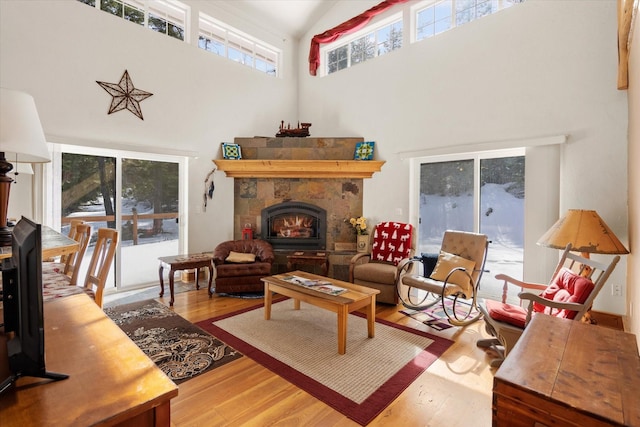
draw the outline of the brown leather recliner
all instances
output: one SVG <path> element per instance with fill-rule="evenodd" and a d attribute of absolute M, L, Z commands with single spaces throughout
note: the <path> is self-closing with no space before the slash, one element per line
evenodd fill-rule
<path fill-rule="evenodd" d="M 259 279 L 271 275 L 271 268 L 275 258 L 272 245 L 263 240 L 255 239 L 253 240 L 242 240 L 226 241 L 221 243 L 214 249 L 213 260 L 216 272 L 215 281 L 215 293 L 229 293 L 258 292 L 264 290 L 264 283 Z M 229 262 L 227 259 L 232 251 L 238 253 L 255 255 L 255 262 Z"/>

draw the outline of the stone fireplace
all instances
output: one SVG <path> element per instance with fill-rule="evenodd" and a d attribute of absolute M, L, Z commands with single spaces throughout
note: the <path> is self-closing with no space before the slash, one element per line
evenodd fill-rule
<path fill-rule="evenodd" d="M 373 172 L 362 170 L 371 169 L 379 170 L 383 162 L 365 161 L 353 161 L 355 145 L 364 138 L 278 138 L 257 137 L 253 138 L 235 138 L 234 142 L 241 145 L 243 160 L 214 160 L 218 168 L 234 179 L 234 239 L 241 239 L 244 224 L 251 224 L 256 238 L 268 239 L 273 245 L 277 255 L 273 273 L 286 272 L 286 256 L 294 251 L 305 250 L 326 252 L 330 260 L 329 276 L 347 281 L 348 271 L 348 262 L 355 252 L 356 237 L 353 228 L 345 220 L 362 214 L 363 190 L 363 177 L 370 177 Z M 285 217 L 276 218 L 270 223 L 263 219 L 263 211 L 282 206 L 289 207 L 296 206 L 297 212 L 307 215 L 309 211 L 302 212 L 302 208 L 313 207 L 310 216 L 324 216 L 316 222 L 309 222 L 295 230 L 295 225 L 289 226 L 288 236 L 274 234 L 273 227 L 280 228 L 284 227 Z M 304 241 L 301 237 L 308 233 L 316 236 L 311 240 Z M 345 250 L 335 246 L 347 247 L 352 243 L 354 248 Z M 291 233 L 299 235 L 294 238 Z M 287 224 L 293 219 L 289 217 Z"/>

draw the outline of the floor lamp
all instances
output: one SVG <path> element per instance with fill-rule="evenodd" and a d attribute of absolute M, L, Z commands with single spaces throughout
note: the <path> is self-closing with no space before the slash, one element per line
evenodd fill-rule
<path fill-rule="evenodd" d="M 537 244 L 543 246 L 564 250 L 567 244 L 571 243 L 572 251 L 580 252 L 583 258 L 590 258 L 590 253 L 603 254 L 628 254 L 629 252 L 595 210 L 585 210 L 571 209 L 561 218 L 538 240 Z M 586 317 L 591 323 L 595 323 L 588 311 Z"/>
<path fill-rule="evenodd" d="M 6 175 L 13 170 L 13 163 L 41 163 L 50 162 L 50 155 L 48 151 L 44 134 L 33 98 L 28 94 L 15 90 L 0 88 L 0 246 L 11 246 L 12 239 L 11 230 L 7 225 L 8 208 L 11 185 L 15 180 Z"/>

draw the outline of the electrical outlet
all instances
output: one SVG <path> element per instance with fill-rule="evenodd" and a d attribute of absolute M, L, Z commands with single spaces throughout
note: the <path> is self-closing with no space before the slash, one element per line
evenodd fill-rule
<path fill-rule="evenodd" d="M 622 288 L 620 284 L 615 283 L 613 284 L 612 285 L 612 295 L 615 296 L 622 296 Z"/>

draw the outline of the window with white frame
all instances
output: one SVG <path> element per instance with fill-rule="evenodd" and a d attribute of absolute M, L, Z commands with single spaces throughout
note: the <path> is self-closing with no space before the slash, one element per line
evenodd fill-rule
<path fill-rule="evenodd" d="M 173 0 L 156 0 L 152 1 L 138 0 L 77 0 L 83 3 L 142 26 L 149 28 L 154 31 L 165 34 L 171 37 L 184 41 L 188 41 L 186 38 L 188 34 L 187 26 L 190 9 L 186 4 Z"/>
<path fill-rule="evenodd" d="M 255 69 L 269 75 L 278 76 L 278 66 L 280 51 L 257 39 L 204 14 L 201 13 L 199 17 L 199 34 L 198 47 L 205 50 Z"/>
<path fill-rule="evenodd" d="M 419 4 L 413 7 L 415 23 L 414 33 L 415 41 L 419 41 L 436 35 L 456 27 L 509 7 L 516 3 L 520 3 L 524 0 L 444 0 L 440 1 L 430 1 Z"/>
<path fill-rule="evenodd" d="M 385 54 L 398 49 L 402 47 L 403 39 L 403 22 L 401 14 L 394 14 L 394 15 L 377 24 L 368 27 L 364 30 L 358 32 L 353 36 L 328 45 L 323 50 L 323 55 L 325 59 L 326 69 L 326 74 L 330 74 L 368 60 Z"/>

